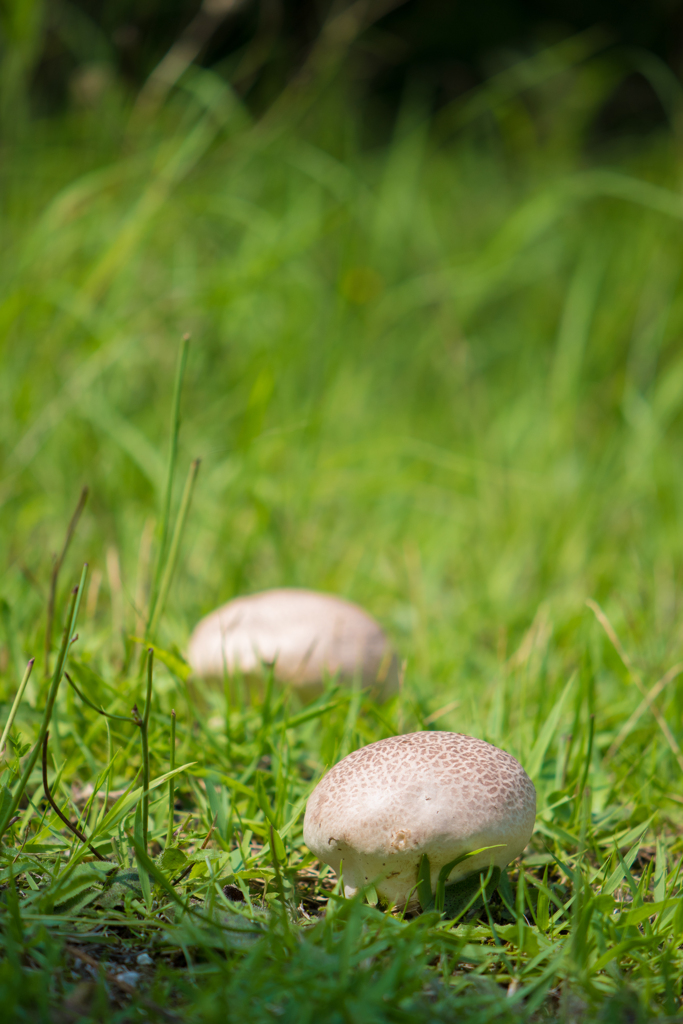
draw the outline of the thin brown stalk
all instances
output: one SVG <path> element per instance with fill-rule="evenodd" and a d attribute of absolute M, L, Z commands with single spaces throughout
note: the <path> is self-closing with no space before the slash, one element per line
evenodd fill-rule
<path fill-rule="evenodd" d="M 151 74 L 139 94 L 136 106 L 149 114 L 156 110 L 176 83 L 202 51 L 222 22 L 242 6 L 242 0 L 204 0 L 196 14 Z"/>
<path fill-rule="evenodd" d="M 44 791 L 47 801 L 58 816 L 69 829 L 74 834 L 87 846 L 98 860 L 107 862 L 107 858 L 98 853 L 91 844 L 86 835 L 70 822 L 68 818 L 64 815 L 54 800 L 50 791 L 47 775 L 47 754 L 48 748 L 49 732 L 47 732 L 44 739 L 42 749 L 42 775 Z"/>
<path fill-rule="evenodd" d="M 45 651 L 44 674 L 46 679 L 49 675 L 49 663 L 51 650 L 56 596 L 59 574 L 88 497 L 88 487 L 84 486 L 82 490 L 76 507 L 69 523 L 61 553 L 55 559 L 52 570 L 48 600 L 46 632 L 45 637 Z"/>
<path fill-rule="evenodd" d="M 639 672 L 635 668 L 623 647 L 610 621 L 600 606 L 591 599 L 587 599 L 586 604 L 594 613 L 603 628 L 624 665 L 643 696 L 645 705 L 649 706 L 682 772 L 683 772 L 683 754 L 679 745 L 661 711 L 654 702 L 654 697 L 650 698 Z"/>
<path fill-rule="evenodd" d="M 324 23 L 303 65 L 271 105 L 265 114 L 255 126 L 254 134 L 259 135 L 277 130 L 276 126 L 288 123 L 282 115 L 298 105 L 300 114 L 302 99 L 315 95 L 316 91 L 311 88 L 312 83 L 324 81 L 333 75 L 358 37 L 369 29 L 379 20 L 396 8 L 402 6 L 407 0 L 355 0 L 340 9 L 335 5 L 330 16 Z"/>
<path fill-rule="evenodd" d="M 624 665 L 633 677 L 637 684 L 642 685 L 639 675 L 629 657 L 623 647 L 609 619 L 599 604 L 592 599 L 587 599 L 585 603 L 593 612 L 600 623 Z"/>
<path fill-rule="evenodd" d="M 454 700 L 427 716 L 424 720 L 424 724 L 430 724 L 435 722 L 444 716 L 455 710 L 460 706 L 461 702 L 460 700 Z"/>
<path fill-rule="evenodd" d="M 641 717 L 650 707 L 652 703 L 665 687 L 683 671 L 683 663 L 677 663 L 649 690 L 644 698 L 622 727 L 620 731 L 605 755 L 605 761 L 610 760 L 616 753 Z"/>

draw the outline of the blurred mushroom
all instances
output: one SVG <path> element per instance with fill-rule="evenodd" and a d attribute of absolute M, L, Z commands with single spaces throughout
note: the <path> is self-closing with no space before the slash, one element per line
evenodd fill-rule
<path fill-rule="evenodd" d="M 238 673 L 250 676 L 262 673 L 264 664 L 273 664 L 275 677 L 279 682 L 291 684 L 305 700 L 320 692 L 325 678 L 336 676 L 347 684 L 358 678 L 362 686 L 373 688 L 376 697 L 384 699 L 396 690 L 398 679 L 398 659 L 385 633 L 376 621 L 358 606 L 333 595 L 301 589 L 275 589 L 230 601 L 201 620 L 193 632 L 189 642 L 188 659 L 194 673 L 201 678 L 220 678 Z"/>
<path fill-rule="evenodd" d="M 509 754 L 481 740 L 469 736 L 447 732 L 422 732 L 386 738 L 349 754 L 324 776 L 308 800 L 304 823 L 304 842 L 320 860 L 343 872 L 345 892 L 349 897 L 365 885 L 374 884 L 379 898 L 399 906 L 417 901 L 416 888 L 420 863 L 424 853 L 429 857 L 431 889 L 434 894 L 441 869 L 463 854 L 496 846 L 461 862 L 448 873 L 448 885 L 475 873 L 503 867 L 524 850 L 535 826 L 536 790 L 520 764 Z"/>

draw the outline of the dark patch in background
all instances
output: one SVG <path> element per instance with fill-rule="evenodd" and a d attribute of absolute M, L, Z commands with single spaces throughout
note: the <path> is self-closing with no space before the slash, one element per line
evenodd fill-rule
<path fill-rule="evenodd" d="M 410 0 L 378 20 L 354 45 L 353 80 L 361 101 L 366 98 L 389 115 L 397 106 L 408 82 L 426 90 L 437 107 L 454 99 L 512 61 L 597 24 L 604 28 L 613 48 L 638 47 L 656 56 L 678 75 L 683 61 L 683 0 L 539 0 L 535 3 L 510 0 Z M 34 104 L 39 113 L 51 113 L 69 102 L 69 79 L 82 64 L 101 61 L 113 67 L 134 92 L 201 9 L 197 0 L 73 0 L 70 4 L 48 3 L 41 55 L 35 65 L 33 88 Z M 263 110 L 303 63 L 332 5 L 314 0 L 244 0 L 213 32 L 203 47 L 199 62 L 231 76 L 247 46 L 259 40 L 264 56 L 256 70 L 239 78 L 236 85 L 254 111 Z M 661 105 L 646 78 L 635 72 L 625 78 L 606 113 L 606 122 L 646 131 L 663 120 Z"/>

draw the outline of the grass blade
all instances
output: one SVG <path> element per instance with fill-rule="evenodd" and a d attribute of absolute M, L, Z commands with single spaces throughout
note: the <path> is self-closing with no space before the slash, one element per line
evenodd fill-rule
<path fill-rule="evenodd" d="M 180 425 L 180 408 L 183 383 L 188 355 L 190 338 L 187 334 L 182 337 L 178 360 L 172 402 L 170 433 L 170 445 L 166 484 L 162 510 L 161 527 L 158 554 L 149 606 L 146 632 L 151 634 L 161 585 L 162 575 L 164 569 L 170 524 L 173 487 L 176 466 Z"/>
<path fill-rule="evenodd" d="M 165 564 L 158 595 L 148 629 L 150 637 L 154 638 L 161 617 L 163 613 L 170 588 L 184 528 L 200 463 L 200 459 L 195 459 L 191 465 L 186 482 L 167 558 Z"/>
<path fill-rule="evenodd" d="M 525 765 L 527 773 L 533 781 L 537 782 L 541 772 L 545 755 L 558 727 L 566 701 L 577 677 L 577 673 L 573 673 L 555 702 L 547 718 L 530 753 Z"/>

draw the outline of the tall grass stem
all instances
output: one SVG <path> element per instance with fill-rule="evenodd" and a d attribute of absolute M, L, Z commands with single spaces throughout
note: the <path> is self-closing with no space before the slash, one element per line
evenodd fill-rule
<path fill-rule="evenodd" d="M 161 530 L 157 560 L 147 620 L 147 633 L 151 631 L 161 590 L 161 582 L 163 577 L 170 524 L 173 487 L 177 457 L 180 426 L 180 407 L 183 383 L 189 348 L 190 335 L 186 334 L 182 339 L 178 359 L 172 403 L 170 434 L 171 438 L 165 491 L 162 511 Z"/>
<path fill-rule="evenodd" d="M 591 714 L 589 720 L 589 731 L 586 754 L 580 783 L 577 791 L 576 802 L 576 818 L 580 815 L 584 799 L 584 792 L 588 777 L 592 755 L 593 748 L 595 716 Z"/>
<path fill-rule="evenodd" d="M 166 843 L 166 847 L 170 847 L 173 841 L 174 823 L 175 785 L 175 776 L 169 780 L 169 796 L 168 829 Z M 171 709 L 171 716 L 170 747 L 169 764 L 169 770 L 174 772 L 175 766 L 176 725 L 176 715 L 175 710 Z"/>
<path fill-rule="evenodd" d="M 52 569 L 48 599 L 47 616 L 45 639 L 44 670 L 44 676 L 47 680 L 49 674 L 49 667 L 52 639 L 56 594 L 60 572 L 68 551 L 70 544 L 87 501 L 89 490 L 85 485 L 82 490 L 77 504 L 66 531 L 65 539 L 61 552 L 55 559 Z"/>
<path fill-rule="evenodd" d="M 153 640 L 164 609 L 170 588 L 184 528 L 200 463 L 200 459 L 195 459 L 192 463 L 188 474 L 165 566 L 154 613 L 150 621 L 148 629 L 148 638 Z"/>
<path fill-rule="evenodd" d="M 151 706 L 153 683 L 153 663 L 154 653 L 153 648 L 148 648 L 146 699 L 142 717 L 137 719 L 141 732 L 143 783 L 142 808 L 142 839 L 145 850 L 147 850 L 148 840 L 150 767 L 148 733 L 149 721 Z"/>

